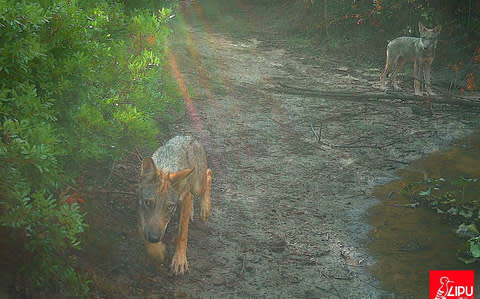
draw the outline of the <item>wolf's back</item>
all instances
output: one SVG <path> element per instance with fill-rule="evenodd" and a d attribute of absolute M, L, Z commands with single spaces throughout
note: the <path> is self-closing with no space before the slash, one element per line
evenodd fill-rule
<path fill-rule="evenodd" d="M 387 51 L 389 51 L 391 56 L 399 56 L 403 57 L 408 60 L 410 58 L 411 58 L 415 57 L 416 53 L 416 44 L 418 43 L 419 39 L 420 38 L 412 37 L 399 37 L 389 42 L 387 46 Z"/>
<path fill-rule="evenodd" d="M 152 157 L 158 169 L 164 173 L 175 172 L 189 168 L 194 170 L 192 173 L 186 180 L 179 189 L 188 189 L 193 188 L 194 193 L 198 193 L 200 186 L 204 183 L 207 164 L 206 154 L 204 148 L 197 140 L 190 136 L 176 136 L 168 141 L 167 143 L 155 151 Z"/>

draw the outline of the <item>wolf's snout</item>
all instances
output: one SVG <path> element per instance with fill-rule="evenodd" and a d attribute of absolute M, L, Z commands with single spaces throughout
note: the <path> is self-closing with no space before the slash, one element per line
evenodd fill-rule
<path fill-rule="evenodd" d="M 154 243 L 156 243 L 160 241 L 162 236 L 159 235 L 155 233 L 151 233 L 151 232 L 147 234 L 146 238 L 149 242 Z"/>
<path fill-rule="evenodd" d="M 424 40 L 423 43 L 423 49 L 426 50 L 430 48 L 431 42 L 428 40 Z"/>

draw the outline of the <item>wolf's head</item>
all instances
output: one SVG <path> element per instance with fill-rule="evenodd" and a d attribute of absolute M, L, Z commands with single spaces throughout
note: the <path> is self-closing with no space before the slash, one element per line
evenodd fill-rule
<path fill-rule="evenodd" d="M 421 44 L 424 50 L 426 50 L 435 49 L 436 47 L 438 36 L 439 35 L 442 28 L 441 25 L 438 25 L 432 29 L 430 29 L 426 27 L 420 22 L 419 23 L 419 28 Z"/>
<path fill-rule="evenodd" d="M 155 243 L 160 241 L 163 237 L 168 224 L 175 213 L 178 199 L 181 195 L 176 191 L 175 186 L 188 176 L 192 171 L 192 169 L 185 169 L 177 172 L 169 173 L 164 173 L 157 168 L 152 158 L 145 158 L 142 164 L 141 175 L 141 179 L 138 192 L 139 198 L 139 207 L 141 227 L 145 238 L 148 242 Z"/>

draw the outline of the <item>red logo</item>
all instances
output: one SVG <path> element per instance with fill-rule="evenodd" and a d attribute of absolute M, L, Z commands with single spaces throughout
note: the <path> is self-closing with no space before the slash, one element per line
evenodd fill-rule
<path fill-rule="evenodd" d="M 430 273 L 430 299 L 474 299 L 474 270 L 456 271 L 440 271 L 432 270 Z"/>

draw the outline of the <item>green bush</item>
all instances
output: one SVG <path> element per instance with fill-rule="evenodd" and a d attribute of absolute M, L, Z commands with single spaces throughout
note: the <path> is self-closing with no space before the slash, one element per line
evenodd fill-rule
<path fill-rule="evenodd" d="M 103 169 L 135 147 L 153 147 L 161 126 L 154 119 L 168 120 L 171 112 L 182 108 L 176 86 L 166 67 L 165 43 L 169 33 L 167 22 L 170 11 L 163 9 L 156 12 L 145 10 L 126 11 L 123 4 L 107 1 L 48 0 L 32 1 L 0 0 L 0 115 L 0 224 L 15 229 L 25 241 L 25 248 L 31 254 L 23 270 L 31 282 L 30 288 L 51 288 L 63 293 L 78 294 L 88 290 L 85 278 L 75 272 L 71 250 L 80 248 L 79 238 L 86 226 L 78 204 L 67 203 L 58 196 L 67 184 L 73 184 L 76 177 L 85 173 L 87 168 Z"/>

